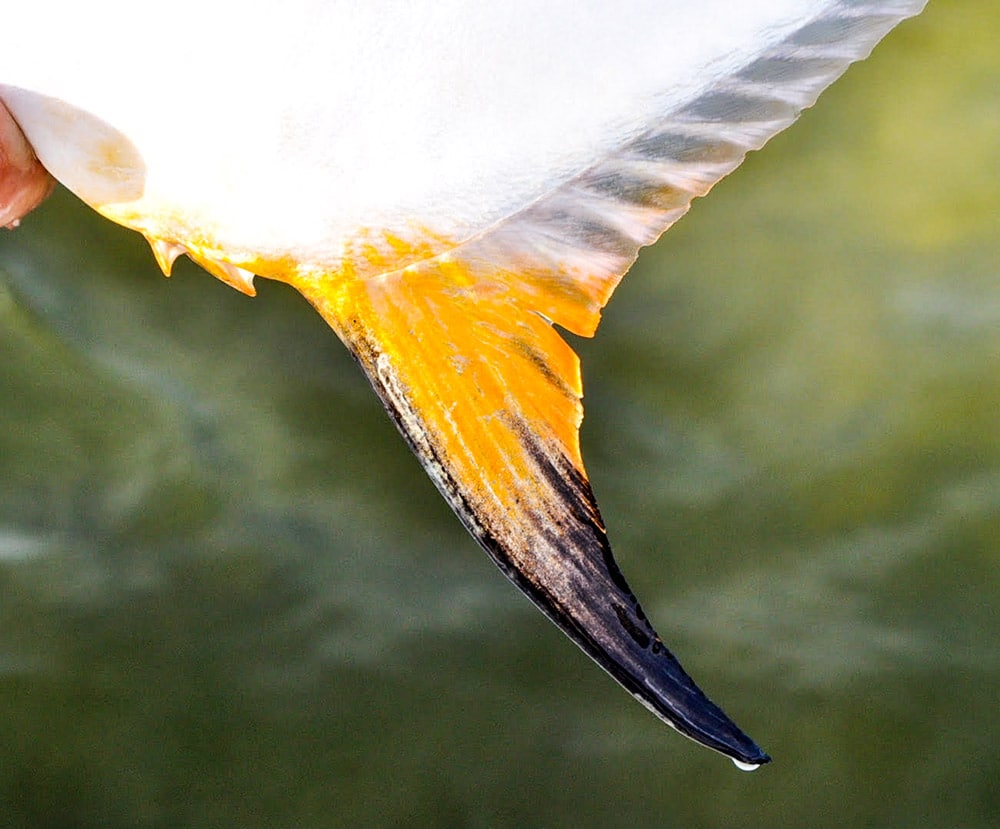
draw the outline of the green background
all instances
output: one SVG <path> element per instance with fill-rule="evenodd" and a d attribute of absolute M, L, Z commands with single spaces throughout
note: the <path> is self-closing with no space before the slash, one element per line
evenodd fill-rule
<path fill-rule="evenodd" d="M 723 183 L 639 262 L 615 295 L 596 340 L 579 342 L 587 390 L 584 453 L 622 567 L 663 637 L 700 683 L 775 759 L 751 776 L 667 730 L 578 652 L 495 571 L 437 496 L 336 338 L 292 290 L 260 280 L 257 300 L 244 298 L 188 264 L 163 281 L 144 242 L 59 193 L 13 233 L 0 233 L 0 825 L 13 827 L 444 826 L 995 826 L 1000 819 L 1000 162 L 1000 17 L 994 0 L 933 0 L 925 15 L 904 25 L 792 127 Z"/>

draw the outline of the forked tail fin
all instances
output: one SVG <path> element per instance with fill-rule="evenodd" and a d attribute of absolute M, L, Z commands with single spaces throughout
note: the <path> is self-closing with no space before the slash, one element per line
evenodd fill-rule
<path fill-rule="evenodd" d="M 448 252 L 367 279 L 300 279 L 294 284 L 312 301 L 353 352 L 394 421 L 450 505 L 501 569 L 576 643 L 639 700 L 677 730 L 748 768 L 770 759 L 693 682 L 658 637 L 615 564 L 580 454 L 581 386 L 578 358 L 552 325 L 589 337 L 596 330 L 601 310 L 642 245 L 651 243 L 746 155 L 785 127 L 854 61 L 862 58 L 898 21 L 919 11 L 925 0 L 844 0 L 823 6 L 815 18 L 678 109 L 668 109 L 577 175 Z"/>
<path fill-rule="evenodd" d="M 552 325 L 587 337 L 595 332 L 601 310 L 642 245 L 651 243 L 746 155 L 784 128 L 854 61 L 862 58 L 898 21 L 919 11 L 925 0 L 821 0 L 802 4 L 800 25 L 773 43 L 766 39 L 739 64 L 714 63 L 701 89 L 635 102 L 644 114 L 638 123 L 607 124 L 608 141 L 540 193 L 502 203 L 504 213 L 482 209 L 483 221 L 465 226 L 461 237 L 397 238 L 398 227 L 363 227 L 358 246 L 349 238 L 325 240 L 324 250 L 344 252 L 317 262 L 295 253 L 270 260 L 254 252 L 200 247 L 200 234 L 146 232 L 165 271 L 178 252 L 187 251 L 222 280 L 250 293 L 252 272 L 289 281 L 311 300 L 354 353 L 391 416 L 453 509 L 498 565 L 560 628 L 636 697 L 679 731 L 751 768 L 769 758 L 700 691 L 659 639 L 615 564 L 580 455 L 581 385 L 578 359 Z M 366 243 L 384 236 L 385 246 Z"/>

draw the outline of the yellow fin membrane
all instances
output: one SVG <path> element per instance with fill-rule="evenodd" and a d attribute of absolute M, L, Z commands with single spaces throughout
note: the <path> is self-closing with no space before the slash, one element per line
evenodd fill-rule
<path fill-rule="evenodd" d="M 574 320 L 573 301 L 556 275 L 547 281 L 441 256 L 373 279 L 297 285 L 349 346 L 396 425 L 459 518 L 505 574 L 580 647 L 648 708 L 683 734 L 746 765 L 757 765 L 770 759 L 694 683 L 652 628 L 614 561 L 602 521 L 580 457 L 578 430 L 582 418 L 580 370 L 577 356 L 548 321 L 553 317 L 578 329 L 593 330 L 600 305 L 581 291 Z M 548 311 L 545 317 L 528 308 L 540 304 Z"/>

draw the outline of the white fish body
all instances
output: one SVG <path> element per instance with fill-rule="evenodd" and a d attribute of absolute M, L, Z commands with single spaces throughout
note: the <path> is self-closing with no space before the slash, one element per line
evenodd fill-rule
<path fill-rule="evenodd" d="M 45 32 L 42 37 L 7 38 L 0 56 L 0 84 L 25 90 L 2 93 L 48 170 L 85 201 L 125 223 L 177 236 L 194 225 L 220 250 L 274 260 L 289 256 L 327 270 L 339 268 L 352 242 L 376 229 L 415 243 L 422 234 L 458 243 L 504 220 L 615 153 L 620 147 L 702 100 L 829 10 L 864 5 L 807 0 L 592 3 L 357 3 L 301 2 L 231 4 L 189 0 L 138 7 L 124 0 L 77 4 L 40 2 L 14 4 L 4 13 L 7 32 Z M 797 84 L 772 85 L 785 68 L 763 73 L 775 117 L 727 127 L 743 148 L 758 145 L 815 97 L 819 88 L 869 48 L 889 23 L 857 14 L 869 35 L 817 50 L 821 62 Z M 912 11 L 917 3 L 867 3 Z M 60 119 L 51 98 L 68 105 Z"/>

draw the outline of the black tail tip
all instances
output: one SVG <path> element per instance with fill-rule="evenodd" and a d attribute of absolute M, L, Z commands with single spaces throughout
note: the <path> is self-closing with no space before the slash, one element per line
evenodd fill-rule
<path fill-rule="evenodd" d="M 753 745 L 753 750 L 747 753 L 741 752 L 739 756 L 731 754 L 728 755 L 736 767 L 743 771 L 753 771 L 763 765 L 771 762 L 772 758 L 756 745 Z"/>

